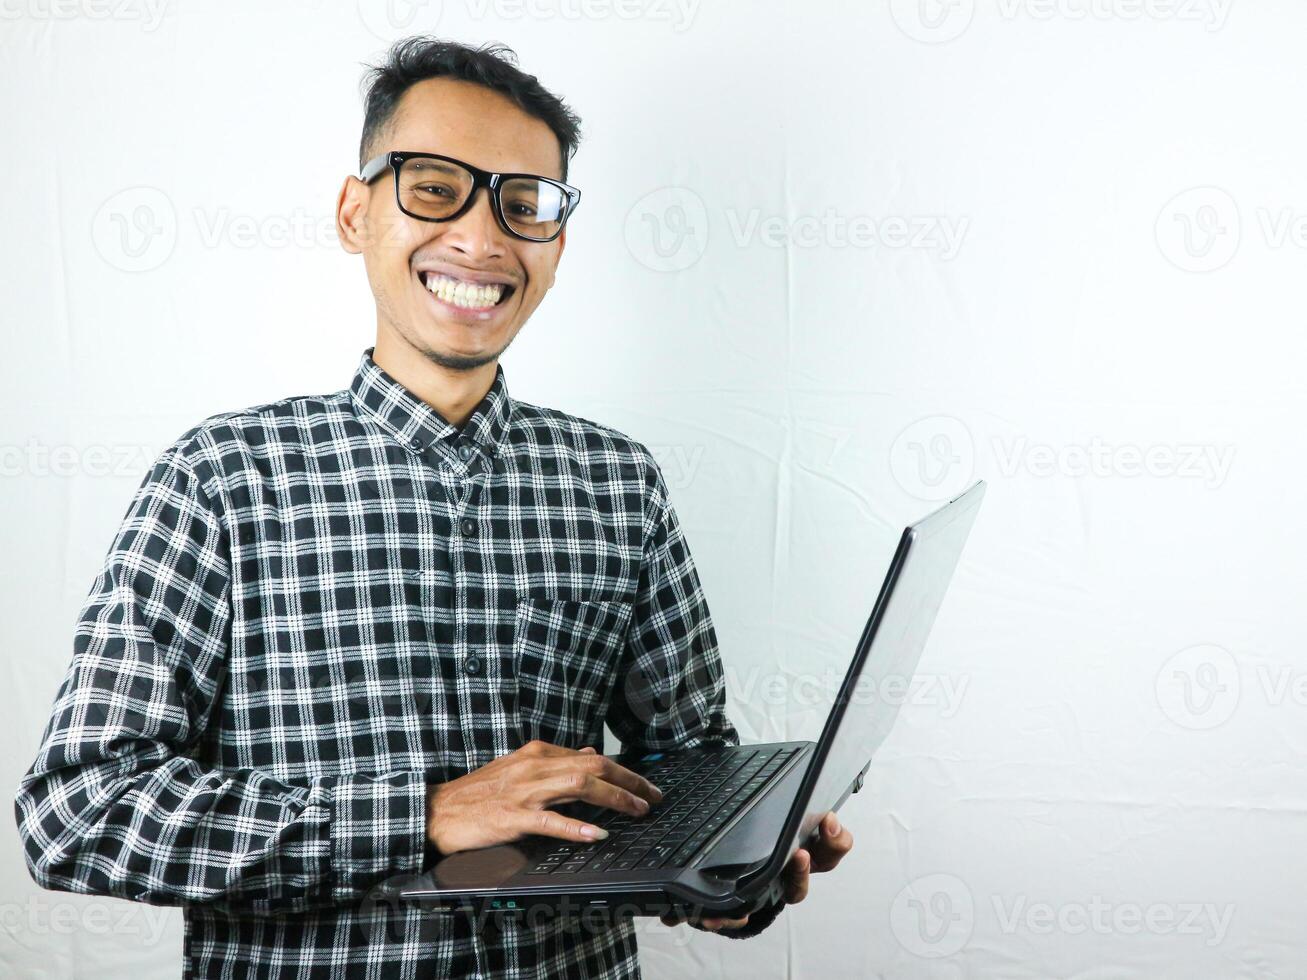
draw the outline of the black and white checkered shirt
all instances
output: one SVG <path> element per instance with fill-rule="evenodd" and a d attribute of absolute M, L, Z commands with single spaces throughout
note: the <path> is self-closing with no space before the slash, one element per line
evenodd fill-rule
<path fill-rule="evenodd" d="M 467 424 L 456 428 L 378 367 L 367 350 L 349 388 L 325 397 L 298 397 L 206 419 L 166 449 L 136 493 L 78 620 L 72 657 L 35 761 L 19 785 L 15 812 L 29 870 L 42 887 L 185 907 L 185 976 L 295 978 L 482 976 L 638 977 L 635 933 L 630 920 L 579 931 L 559 923 L 480 928 L 465 916 L 440 916 L 376 904 L 375 885 L 426 867 L 426 785 L 462 775 L 536 738 L 570 747 L 601 746 L 605 721 L 626 747 L 657 749 L 739 741 L 724 711 L 724 683 L 708 607 L 659 467 L 646 447 L 610 427 L 509 398 L 502 369 Z"/>

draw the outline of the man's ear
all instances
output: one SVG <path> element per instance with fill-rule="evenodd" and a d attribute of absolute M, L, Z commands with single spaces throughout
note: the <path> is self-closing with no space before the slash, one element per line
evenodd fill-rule
<path fill-rule="evenodd" d="M 372 189 L 352 175 L 346 178 L 337 199 L 336 220 L 336 229 L 339 240 L 344 250 L 352 254 L 360 254 L 368 244 L 370 233 L 367 220 L 367 209 Z"/>

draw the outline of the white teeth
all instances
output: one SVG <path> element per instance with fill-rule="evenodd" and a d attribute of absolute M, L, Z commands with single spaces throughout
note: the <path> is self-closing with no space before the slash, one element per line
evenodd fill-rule
<path fill-rule="evenodd" d="M 499 284 L 478 285 L 436 273 L 425 273 L 425 286 L 437 297 L 454 305 L 466 308 L 485 308 L 495 305 L 502 296 L 506 286 Z"/>

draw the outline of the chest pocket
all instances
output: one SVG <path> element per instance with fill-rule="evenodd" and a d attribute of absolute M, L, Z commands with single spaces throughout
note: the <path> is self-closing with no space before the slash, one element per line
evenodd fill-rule
<path fill-rule="evenodd" d="M 573 749 L 591 745 L 602 752 L 602 724 L 615 681 L 632 611 L 632 603 L 613 600 L 596 601 L 526 598 L 519 600 L 515 612 L 513 655 L 519 721 L 523 742 L 536 738 Z"/>

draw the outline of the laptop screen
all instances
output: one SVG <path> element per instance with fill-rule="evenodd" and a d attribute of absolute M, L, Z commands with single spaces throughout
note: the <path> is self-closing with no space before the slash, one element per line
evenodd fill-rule
<path fill-rule="evenodd" d="M 985 491 L 984 481 L 978 481 L 969 490 L 905 530 L 854 657 L 825 726 L 787 824 L 792 843 L 785 853 L 786 858 L 813 830 L 823 815 L 838 804 L 892 729 L 902 698 L 884 698 L 887 680 L 908 689 Z"/>

